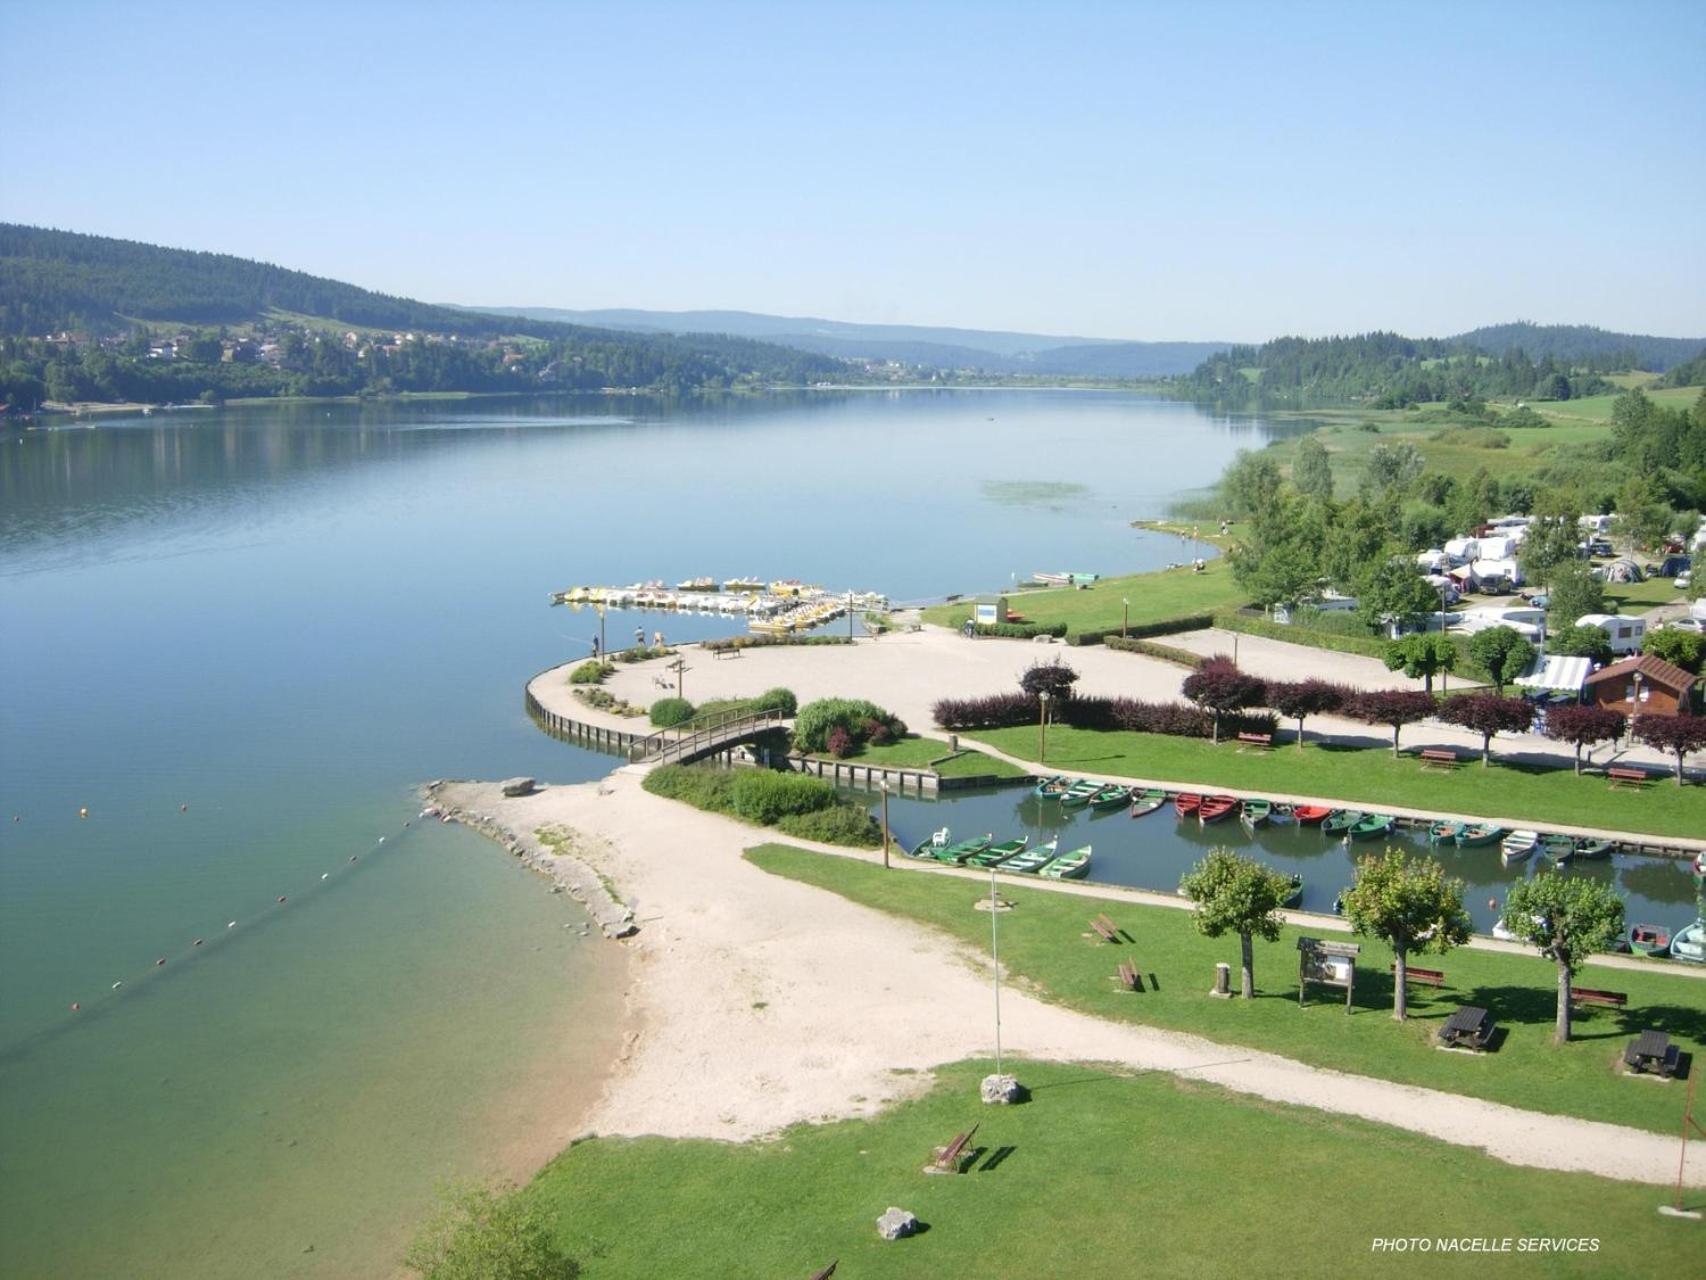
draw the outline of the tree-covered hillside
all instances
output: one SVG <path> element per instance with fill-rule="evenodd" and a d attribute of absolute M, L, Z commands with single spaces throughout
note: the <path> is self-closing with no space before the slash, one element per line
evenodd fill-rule
<path fill-rule="evenodd" d="M 1207 360 L 1178 384 L 1186 394 L 1234 408 L 1258 404 L 1304 407 L 1357 403 L 1389 408 L 1430 401 L 1472 401 L 1504 396 L 1567 399 L 1614 389 L 1598 373 L 1614 366 L 1569 364 L 1545 355 L 1536 362 L 1520 349 L 1495 359 L 1456 341 L 1407 338 L 1397 334 L 1380 332 L 1361 335 L 1312 339 L 1285 337 L 1256 346 L 1237 346 Z"/>
<path fill-rule="evenodd" d="M 746 338 L 704 334 L 639 334 L 438 307 L 238 257 L 173 249 L 96 236 L 0 224 L 0 396 L 12 408 L 32 408 L 43 399 L 167 401 L 234 396 L 631 387 L 677 391 L 749 384 L 848 381 L 856 371 L 834 358 Z"/>
<path fill-rule="evenodd" d="M 1450 343 L 1466 345 L 1498 358 L 1519 350 L 1536 360 L 1550 355 L 1556 362 L 1605 368 L 1665 371 L 1700 354 L 1706 346 L 1706 338 L 1676 338 L 1613 332 L 1586 325 L 1539 325 L 1527 321 L 1487 326 L 1448 339 Z"/>

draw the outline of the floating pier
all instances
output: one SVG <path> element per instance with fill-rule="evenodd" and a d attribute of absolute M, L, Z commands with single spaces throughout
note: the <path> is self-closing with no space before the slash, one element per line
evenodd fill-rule
<path fill-rule="evenodd" d="M 806 630 L 854 612 L 888 609 L 888 597 L 871 591 L 833 591 L 793 579 L 762 581 L 750 578 L 725 579 L 695 578 L 670 587 L 659 579 L 625 586 L 575 586 L 552 594 L 553 604 L 614 609 L 698 614 L 704 616 L 746 617 L 751 630 L 763 632 L 789 632 Z"/>

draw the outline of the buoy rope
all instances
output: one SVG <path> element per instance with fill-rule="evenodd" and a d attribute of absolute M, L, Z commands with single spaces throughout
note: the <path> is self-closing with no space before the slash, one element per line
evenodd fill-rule
<path fill-rule="evenodd" d="M 160 954 L 143 970 L 117 979 L 106 989 L 90 997 L 71 1001 L 67 1011 L 70 1017 L 86 1017 L 99 1011 L 180 961 L 205 953 L 208 949 L 273 917 L 286 908 L 302 901 L 357 869 L 380 852 L 394 848 L 426 819 L 437 814 L 429 807 L 394 831 L 381 836 L 363 851 L 343 858 L 306 887 L 293 893 L 279 894 L 271 901 L 243 915 L 227 917 L 223 926 L 205 936 L 197 936 L 176 950 Z"/>

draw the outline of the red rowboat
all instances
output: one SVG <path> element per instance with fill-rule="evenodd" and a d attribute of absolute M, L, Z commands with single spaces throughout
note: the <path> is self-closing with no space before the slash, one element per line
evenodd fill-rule
<path fill-rule="evenodd" d="M 1195 793 L 1179 793 L 1174 800 L 1174 806 L 1179 817 L 1187 817 L 1197 813 L 1203 801 L 1203 797 Z"/>
<path fill-rule="evenodd" d="M 1222 795 L 1202 797 L 1198 810 L 1199 821 L 1204 825 L 1224 819 L 1238 807 L 1239 802 L 1235 797 Z"/>
<path fill-rule="evenodd" d="M 1294 818 L 1301 825 L 1312 825 L 1321 823 L 1331 812 L 1330 807 L 1324 806 L 1302 805 L 1294 807 Z"/>

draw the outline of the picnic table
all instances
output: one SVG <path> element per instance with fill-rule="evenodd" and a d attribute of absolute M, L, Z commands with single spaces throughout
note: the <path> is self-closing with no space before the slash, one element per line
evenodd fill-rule
<path fill-rule="evenodd" d="M 1438 1037 L 1442 1044 L 1453 1048 L 1465 1044 L 1474 1049 L 1485 1049 L 1496 1029 L 1484 1007 L 1461 1006 L 1449 1016 L 1438 1032 Z"/>
<path fill-rule="evenodd" d="M 1634 1072 L 1653 1070 L 1664 1077 L 1673 1076 L 1678 1067 L 1679 1050 L 1670 1044 L 1667 1034 L 1650 1029 L 1642 1032 L 1629 1044 L 1624 1055 L 1625 1064 Z"/>

